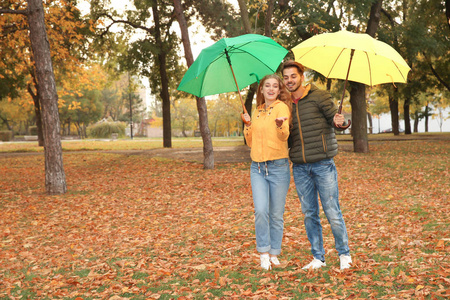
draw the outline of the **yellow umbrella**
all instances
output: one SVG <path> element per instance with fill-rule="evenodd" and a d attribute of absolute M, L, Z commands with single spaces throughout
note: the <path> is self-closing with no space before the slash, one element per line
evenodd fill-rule
<path fill-rule="evenodd" d="M 339 108 L 339 114 L 342 110 L 342 104 L 345 92 L 345 88 L 348 80 L 365 84 L 371 86 L 386 83 L 392 83 L 397 82 L 406 83 L 408 73 L 411 69 L 397 51 L 389 45 L 373 38 L 369 35 L 364 33 L 354 33 L 346 31 L 341 31 L 333 33 L 326 33 L 314 36 L 310 38 L 291 49 L 295 56 L 295 60 L 303 65 L 320 73 L 328 78 L 345 79 L 344 91 Z"/>

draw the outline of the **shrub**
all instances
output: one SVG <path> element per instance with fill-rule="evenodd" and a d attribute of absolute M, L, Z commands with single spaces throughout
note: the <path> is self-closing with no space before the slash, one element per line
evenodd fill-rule
<path fill-rule="evenodd" d="M 30 126 L 29 129 L 30 135 L 38 135 L 38 130 L 37 126 Z"/>
<path fill-rule="evenodd" d="M 87 129 L 87 133 L 89 137 L 100 138 L 111 138 L 111 134 L 115 133 L 119 135 L 119 137 L 121 137 L 125 136 L 125 132 L 126 124 L 122 122 L 103 122 L 101 123 L 97 123 L 88 127 Z"/>
<path fill-rule="evenodd" d="M 0 140 L 3 141 L 11 141 L 13 137 L 13 132 L 11 131 L 0 131 Z"/>

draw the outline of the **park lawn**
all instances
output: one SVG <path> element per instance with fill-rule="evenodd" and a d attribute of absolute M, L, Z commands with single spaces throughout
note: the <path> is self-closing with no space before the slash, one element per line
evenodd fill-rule
<path fill-rule="evenodd" d="M 148 150 L 152 149 L 163 148 L 163 142 L 162 138 L 135 138 L 132 140 L 128 138 L 114 140 L 112 139 L 96 139 L 74 140 L 62 140 L 61 142 L 63 151 L 90 151 L 94 150 L 98 151 L 109 150 L 117 151 L 124 150 Z M 37 141 L 31 142 L 20 142 L 0 143 L 0 153 L 17 152 L 42 152 L 44 151 L 43 147 L 39 147 Z M 202 138 L 195 138 L 172 138 L 172 148 L 199 148 L 203 147 Z M 213 147 L 232 146 L 236 146 L 243 145 L 243 137 L 214 137 L 212 139 Z"/>
<path fill-rule="evenodd" d="M 285 217 L 285 231 L 281 261 L 284 267 L 267 272 L 259 269 L 259 257 L 255 250 L 252 202 L 248 163 L 217 164 L 215 170 L 204 170 L 202 164 L 150 157 L 146 155 L 128 155 L 88 152 L 70 152 L 64 154 L 64 166 L 69 190 L 65 195 L 49 196 L 45 194 L 43 156 L 0 157 L 0 198 L 0 299 L 222 299 L 227 298 L 250 299 L 447 299 L 450 295 L 450 221 L 449 188 L 450 144 L 446 141 L 392 141 L 374 143 L 369 154 L 342 151 L 335 159 L 339 174 L 341 206 L 347 226 L 354 265 L 350 270 L 341 271 L 328 221 L 323 220 L 327 266 L 320 270 L 305 271 L 300 268 L 311 259 L 300 208 L 293 183 L 288 193 Z"/>
<path fill-rule="evenodd" d="M 62 148 L 63 152 L 76 151 L 101 151 L 146 150 L 163 148 L 163 138 L 144 138 L 136 137 L 133 139 L 127 138 L 115 139 L 81 139 L 69 140 L 65 139 L 61 140 Z M 39 147 L 37 141 L 31 142 L 0 142 L 0 153 L 29 152 L 43 152 L 45 148 Z M 369 134 L 367 138 L 371 141 L 384 140 L 392 140 L 419 139 L 425 136 L 434 136 L 434 139 L 439 139 L 439 137 L 446 137 L 450 135 L 447 131 L 446 133 L 416 133 L 409 135 L 402 134 L 397 136 L 391 133 L 379 134 Z M 172 148 L 203 148 L 202 137 L 188 137 L 186 138 L 172 137 Z M 239 146 L 244 144 L 244 138 L 241 136 L 235 136 L 231 137 L 212 137 L 212 141 L 213 147 Z M 341 145 L 352 144 L 352 137 L 348 134 L 337 134 L 337 139 Z"/>

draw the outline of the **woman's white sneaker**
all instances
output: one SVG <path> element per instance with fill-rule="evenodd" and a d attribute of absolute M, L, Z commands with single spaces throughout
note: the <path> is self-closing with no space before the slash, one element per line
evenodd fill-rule
<path fill-rule="evenodd" d="M 271 265 L 270 258 L 268 254 L 262 254 L 261 256 L 260 254 L 261 267 L 266 270 L 270 270 L 271 269 Z"/>
<path fill-rule="evenodd" d="M 279 266 L 280 264 L 280 263 L 277 257 L 275 256 L 271 256 L 270 259 L 272 265 L 275 266 Z"/>

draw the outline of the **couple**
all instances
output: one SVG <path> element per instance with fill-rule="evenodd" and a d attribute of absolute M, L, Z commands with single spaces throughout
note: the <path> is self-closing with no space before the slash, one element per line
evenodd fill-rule
<path fill-rule="evenodd" d="M 261 81 L 257 93 L 257 107 L 251 119 L 247 113 L 242 116 L 246 123 L 244 133 L 247 143 L 251 148 L 251 180 L 255 213 L 255 226 L 257 250 L 260 254 L 261 266 L 266 271 L 280 264 L 277 257 L 281 252 L 284 223 L 283 218 L 287 193 L 290 182 L 289 157 L 293 163 L 293 175 L 303 214 L 306 231 L 311 245 L 313 260 L 302 269 L 315 269 L 326 266 L 321 225 L 319 215 L 318 193 L 321 200 L 323 209 L 331 226 L 335 241 L 335 246 L 340 258 L 340 269 L 348 269 L 352 261 L 349 252 L 347 231 L 339 205 L 338 192 L 337 173 L 333 158 L 337 153 L 338 146 L 334 131 L 335 126 L 344 124 L 344 116 L 337 113 L 337 108 L 328 92 L 318 89 L 313 85 L 302 86 L 304 69 L 303 65 L 293 61 L 283 63 L 282 70 L 283 79 L 275 74 L 265 76 Z"/>

